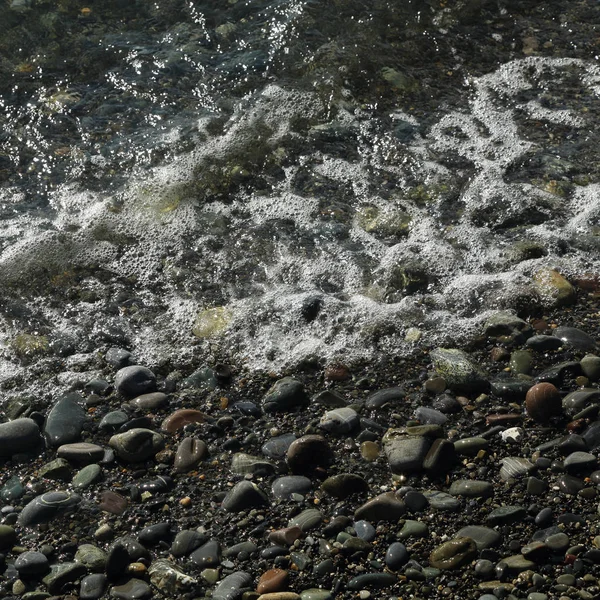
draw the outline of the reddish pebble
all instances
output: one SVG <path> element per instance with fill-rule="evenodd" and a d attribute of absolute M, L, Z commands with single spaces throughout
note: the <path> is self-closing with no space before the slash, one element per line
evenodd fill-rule
<path fill-rule="evenodd" d="M 347 367 L 340 365 L 331 365 L 326 367 L 324 375 L 325 375 L 325 379 L 332 381 L 344 381 L 350 379 L 351 375 Z"/>
<path fill-rule="evenodd" d="M 103 511 L 118 515 L 122 514 L 127 509 L 128 499 L 113 491 L 108 490 L 101 493 L 100 498 L 99 508 Z"/>
<path fill-rule="evenodd" d="M 161 426 L 162 430 L 172 434 L 186 425 L 192 423 L 200 423 L 206 421 L 206 415 L 200 411 L 192 409 L 182 409 L 176 411 L 167 417 L 163 422 Z"/>
<path fill-rule="evenodd" d="M 544 382 L 534 385 L 527 393 L 525 402 L 527 411 L 530 417 L 536 421 L 542 423 L 547 422 L 550 418 L 562 415 L 562 399 L 559 391 L 553 384 Z"/>
<path fill-rule="evenodd" d="M 274 568 L 262 574 L 257 585 L 257 593 L 262 594 L 282 591 L 287 590 L 289 578 L 288 572 L 282 569 Z"/>

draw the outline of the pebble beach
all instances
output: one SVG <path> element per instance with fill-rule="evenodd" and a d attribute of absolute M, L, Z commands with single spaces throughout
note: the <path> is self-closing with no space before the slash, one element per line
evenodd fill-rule
<path fill-rule="evenodd" d="M 577 289 L 577 301 L 525 319 L 499 310 L 465 348 L 416 347 L 410 356 L 369 364 L 310 364 L 284 374 L 248 372 L 234 364 L 217 363 L 153 372 L 122 347 L 105 348 L 96 358 L 104 376 L 80 383 L 47 406 L 13 395 L 0 428 L 2 468 L 0 544 L 3 567 L 1 597 L 26 599 L 63 598 L 165 598 L 232 600 L 314 600 L 367 598 L 588 599 L 599 598 L 598 566 L 600 562 L 599 487 L 600 408 L 599 295 L 589 286 Z"/>

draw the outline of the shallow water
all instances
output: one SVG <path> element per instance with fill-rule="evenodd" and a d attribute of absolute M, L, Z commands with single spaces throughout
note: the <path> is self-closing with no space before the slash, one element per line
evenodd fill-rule
<path fill-rule="evenodd" d="M 557 269 L 567 276 L 596 272 L 600 234 L 597 129 L 600 87 L 596 35 L 598 4 L 467 2 L 456 7 L 427 2 L 158 2 L 152 5 L 55 3 L 14 0 L 0 10 L 0 106 L 0 279 L 0 380 L 28 388 L 41 373 L 94 371 L 95 353 L 111 346 L 126 347 L 148 366 L 210 361 L 215 354 L 254 368 L 279 370 L 307 359 L 322 361 L 406 353 L 417 343 L 454 343 L 474 333 L 491 309 L 512 308 L 523 314 L 545 304 L 531 278 L 542 267 Z M 51 385 L 69 387 L 77 377 L 63 374 Z"/>

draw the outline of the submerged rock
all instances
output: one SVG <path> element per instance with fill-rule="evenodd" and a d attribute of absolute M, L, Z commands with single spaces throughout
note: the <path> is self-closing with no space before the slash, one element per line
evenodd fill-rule
<path fill-rule="evenodd" d="M 490 384 L 484 372 L 478 366 L 473 363 L 468 355 L 463 350 L 455 349 L 438 348 L 430 351 L 430 357 L 438 374 L 445 379 L 449 387 L 455 391 L 465 393 L 482 392 L 486 392 L 490 389 Z"/>

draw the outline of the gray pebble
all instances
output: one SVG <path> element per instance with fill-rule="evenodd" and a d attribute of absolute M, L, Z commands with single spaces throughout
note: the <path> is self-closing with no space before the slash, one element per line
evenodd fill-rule
<path fill-rule="evenodd" d="M 156 376 L 151 370 L 145 367 L 136 365 L 137 366 L 128 366 L 121 369 L 116 373 L 114 384 L 117 391 L 125 396 L 129 398 L 134 398 L 143 394 L 154 392 L 156 388 Z"/>

